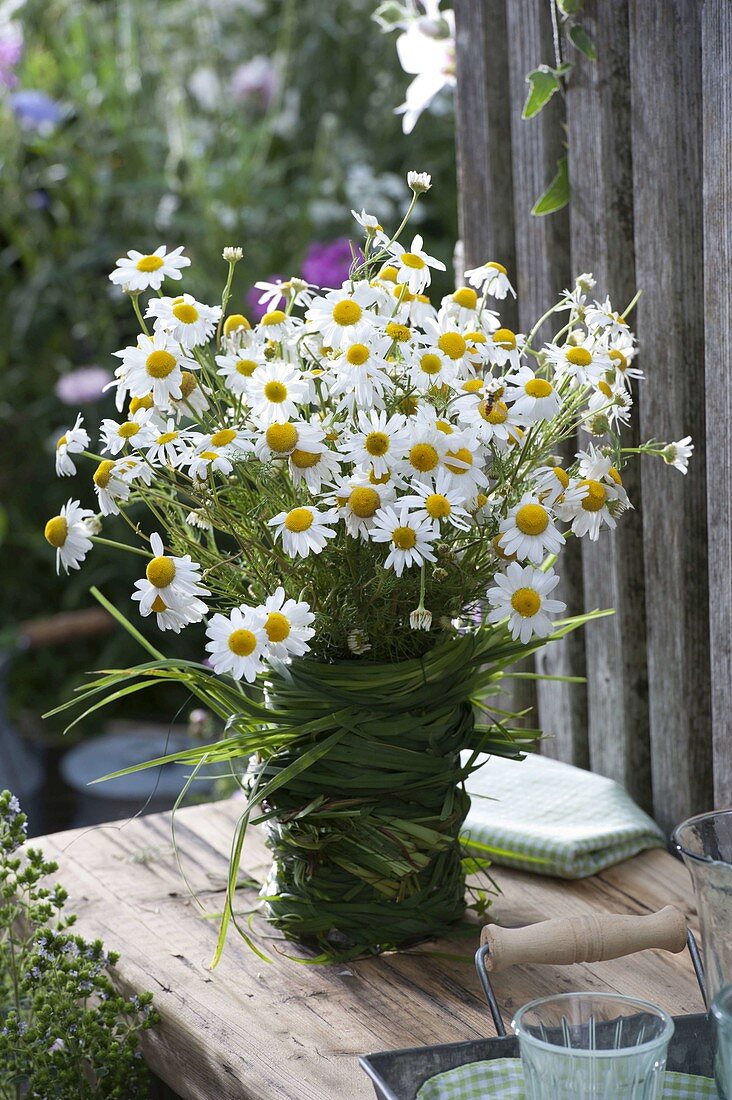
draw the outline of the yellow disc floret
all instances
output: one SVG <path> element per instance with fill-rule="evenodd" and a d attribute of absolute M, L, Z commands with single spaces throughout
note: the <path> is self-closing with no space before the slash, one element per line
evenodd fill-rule
<path fill-rule="evenodd" d="M 513 609 L 521 616 L 525 618 L 530 618 L 537 614 L 541 607 L 541 597 L 535 589 L 528 587 L 524 587 L 516 590 L 511 597 L 511 604 Z"/>
<path fill-rule="evenodd" d="M 544 398 L 550 395 L 553 391 L 553 387 L 547 380 L 540 378 L 535 378 L 526 382 L 524 386 L 525 393 L 529 396 L 535 398 Z"/>
<path fill-rule="evenodd" d="M 489 399 L 484 399 L 479 403 L 478 410 L 481 417 L 487 422 L 493 425 L 503 424 L 507 419 L 508 415 L 508 408 L 505 402 L 500 401 L 492 401 Z"/>
<path fill-rule="evenodd" d="M 184 324 L 191 324 L 195 322 L 199 319 L 199 311 L 191 304 L 181 301 L 173 306 L 172 311 L 177 320 Z"/>
<path fill-rule="evenodd" d="M 369 487 L 357 487 L 352 492 L 349 499 L 350 508 L 354 515 L 360 518 L 369 518 L 373 517 L 380 506 L 381 500 L 377 491 Z"/>
<path fill-rule="evenodd" d="M 335 304 L 332 313 L 333 320 L 341 327 L 348 327 L 354 325 L 361 319 L 362 313 L 362 308 L 357 302 L 351 299 L 346 298 Z"/>
<path fill-rule="evenodd" d="M 275 643 L 283 642 L 289 635 L 291 631 L 290 623 L 286 616 L 280 612 L 270 612 L 266 620 L 264 628 L 270 642 Z"/>
<path fill-rule="evenodd" d="M 167 378 L 177 365 L 177 361 L 174 355 L 167 351 L 163 350 L 156 350 L 146 357 L 146 371 L 149 376 L 158 379 Z"/>
<path fill-rule="evenodd" d="M 65 517 L 58 515 L 49 520 L 45 525 L 44 534 L 46 541 L 53 547 L 57 549 L 63 547 L 68 536 L 68 523 Z"/>
<path fill-rule="evenodd" d="M 165 556 L 156 556 L 147 564 L 146 573 L 147 578 L 154 587 L 159 588 L 165 588 L 173 581 L 176 571 L 175 564 L 172 558 Z"/>
<path fill-rule="evenodd" d="M 448 517 L 451 513 L 452 509 L 448 498 L 442 494 L 436 493 L 426 497 L 425 502 L 425 509 L 430 517 L 434 519 L 443 519 Z"/>
<path fill-rule="evenodd" d="M 516 335 L 512 330 L 505 328 L 500 328 L 492 334 L 492 338 L 494 345 L 508 351 L 516 349 Z"/>
<path fill-rule="evenodd" d="M 367 435 L 364 442 L 364 447 L 368 454 L 375 457 L 383 456 L 389 450 L 390 442 L 389 437 L 385 432 L 375 431 Z"/>
<path fill-rule="evenodd" d="M 179 431 L 170 431 L 162 434 L 157 437 L 156 442 L 157 445 L 165 445 L 177 439 L 179 435 Z"/>
<path fill-rule="evenodd" d="M 589 350 L 583 347 L 570 347 L 566 352 L 566 358 L 568 362 L 575 366 L 586 367 L 590 365 L 592 361 L 592 356 Z"/>
<path fill-rule="evenodd" d="M 310 509 L 302 507 L 291 510 L 287 515 L 284 524 L 287 530 L 294 533 L 301 533 L 308 530 L 312 526 L 313 520 L 313 515 Z"/>
<path fill-rule="evenodd" d="M 405 266 L 415 270 L 421 270 L 426 266 L 425 261 L 417 254 L 409 252 L 403 252 L 400 258 L 401 261 Z"/>
<path fill-rule="evenodd" d="M 236 372 L 246 377 L 251 377 L 255 370 L 257 369 L 258 365 L 256 361 L 248 359 L 240 359 L 236 365 Z"/>
<path fill-rule="evenodd" d="M 417 470 L 421 472 L 426 472 L 434 469 L 439 464 L 439 456 L 437 450 L 430 444 L 424 443 L 414 444 L 409 453 L 409 460 L 412 466 Z"/>
<path fill-rule="evenodd" d="M 225 335 L 229 335 L 234 331 L 240 328 L 248 331 L 251 327 L 250 323 L 244 315 L 240 314 L 232 314 L 224 321 L 223 331 Z"/>
<path fill-rule="evenodd" d="M 579 482 L 579 487 L 586 487 L 587 492 L 581 503 L 584 510 L 591 512 L 597 512 L 601 510 L 606 503 L 607 493 L 605 488 L 600 481 L 592 479 L 585 479 Z"/>
<path fill-rule="evenodd" d="M 432 376 L 438 374 L 442 368 L 442 362 L 439 356 L 435 353 L 427 353 L 421 356 L 420 363 L 420 367 L 423 372 Z"/>
<path fill-rule="evenodd" d="M 281 403 L 286 400 L 288 392 L 287 387 L 283 382 L 276 380 L 269 380 L 264 387 L 264 396 L 271 402 L 276 404 Z"/>
<path fill-rule="evenodd" d="M 411 527 L 401 526 L 394 529 L 392 535 L 392 542 L 398 549 L 406 551 L 414 548 L 417 541 L 417 537 L 415 532 Z"/>
<path fill-rule="evenodd" d="M 475 290 L 469 287 L 461 287 L 456 290 L 452 296 L 452 300 L 459 306 L 471 310 L 475 310 L 477 306 L 477 294 Z"/>
<path fill-rule="evenodd" d="M 286 319 L 286 315 L 283 310 L 275 309 L 264 314 L 261 320 L 261 324 L 265 326 L 273 326 L 282 324 Z"/>
<path fill-rule="evenodd" d="M 271 450 L 276 453 L 285 453 L 291 451 L 295 446 L 298 440 L 298 432 L 295 426 L 289 423 L 273 423 L 266 429 L 266 441 Z"/>
<path fill-rule="evenodd" d="M 94 484 L 101 489 L 106 489 L 111 478 L 112 471 L 115 465 L 114 461 L 106 459 L 100 462 L 93 476 Z"/>
<path fill-rule="evenodd" d="M 393 340 L 397 342 L 405 342 L 409 340 L 411 336 L 411 329 L 406 325 L 396 322 L 389 322 L 385 327 L 385 332 Z"/>
<path fill-rule="evenodd" d="M 151 607 L 152 611 L 158 614 L 163 613 L 168 610 L 168 607 L 158 593 L 153 601 Z"/>
<path fill-rule="evenodd" d="M 141 397 L 131 397 L 129 404 L 129 415 L 132 415 L 141 409 L 149 409 L 153 407 L 154 403 L 152 394 L 151 393 Z"/>
<path fill-rule="evenodd" d="M 228 647 L 236 656 L 245 657 L 249 656 L 255 650 L 257 643 L 256 637 L 252 631 L 245 629 L 239 629 L 232 632 L 228 640 Z"/>
<path fill-rule="evenodd" d="M 222 447 L 227 445 L 236 439 L 237 432 L 233 429 L 221 429 L 213 434 L 211 437 L 211 444 L 215 447 Z"/>
<path fill-rule="evenodd" d="M 540 504 L 529 503 L 521 506 L 518 510 L 515 517 L 516 526 L 524 535 L 537 536 L 545 531 L 549 523 L 549 512 Z"/>
<path fill-rule="evenodd" d="M 438 346 L 451 360 L 459 360 L 465 353 L 467 346 L 465 339 L 458 332 L 452 331 L 442 333 L 438 340 Z"/>
<path fill-rule="evenodd" d="M 136 266 L 138 271 L 149 273 L 159 270 L 163 265 L 163 260 L 160 256 L 154 255 L 144 255 L 137 261 Z"/>
<path fill-rule="evenodd" d="M 361 343 L 357 343 L 350 346 L 346 353 L 346 359 L 349 364 L 358 366 L 362 365 L 368 361 L 370 354 L 368 347 Z"/>
<path fill-rule="evenodd" d="M 322 456 L 318 453 L 315 453 L 296 449 L 291 452 L 290 458 L 293 465 L 299 469 L 305 469 L 315 467 Z"/>
<path fill-rule="evenodd" d="M 121 438 L 126 439 L 130 439 L 140 432 L 140 425 L 134 421 L 127 421 L 119 425 L 118 433 Z"/>
<path fill-rule="evenodd" d="M 460 448 L 454 451 L 448 451 L 446 457 L 446 468 L 451 472 L 458 475 L 466 474 L 473 465 L 473 457 L 470 451 L 466 448 Z M 452 458 L 453 462 L 447 461 Z"/>
<path fill-rule="evenodd" d="M 498 262 L 494 261 L 486 262 L 486 267 L 496 270 L 499 274 L 507 275 L 507 270 L 505 266 Z"/>
<path fill-rule="evenodd" d="M 57 450 L 63 446 L 67 444 L 68 440 L 66 435 L 64 434 L 57 440 L 56 447 Z"/>
<path fill-rule="evenodd" d="M 493 537 L 492 541 L 492 545 L 495 552 L 500 558 L 506 561 L 516 561 L 516 554 L 507 554 L 502 547 L 500 542 L 501 536 L 500 534 Z"/>

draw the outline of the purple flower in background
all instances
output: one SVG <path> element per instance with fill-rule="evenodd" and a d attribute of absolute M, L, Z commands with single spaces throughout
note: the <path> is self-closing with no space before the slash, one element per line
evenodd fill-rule
<path fill-rule="evenodd" d="M 253 285 L 247 292 L 246 299 L 252 318 L 255 322 L 259 321 L 269 309 L 278 308 L 274 305 L 268 305 L 267 302 L 261 303 L 259 300 L 265 292 Z M 284 276 L 276 275 L 270 275 L 266 281 L 270 283 L 275 283 L 279 281 L 284 281 Z"/>
<path fill-rule="evenodd" d="M 21 26 L 17 23 L 9 22 L 0 31 L 0 85 L 10 89 L 16 88 L 18 81 L 14 68 L 21 60 L 23 53 L 23 34 Z"/>
<path fill-rule="evenodd" d="M 59 104 L 44 92 L 31 89 L 25 89 L 12 93 L 10 97 L 10 105 L 20 125 L 25 129 L 38 130 L 48 130 L 60 122 L 63 116 L 63 111 Z"/>
<path fill-rule="evenodd" d="M 102 397 L 104 388 L 112 379 L 111 372 L 99 366 L 89 366 L 79 368 L 61 376 L 55 386 L 55 393 L 61 402 L 72 407 L 81 404 L 88 404 L 98 400 Z"/>
<path fill-rule="evenodd" d="M 319 287 L 337 288 L 348 277 L 352 261 L 350 242 L 347 237 L 340 237 L 328 242 L 313 241 L 310 245 L 303 260 L 301 269 L 303 278 Z M 357 257 L 362 258 L 358 252 Z"/>
<path fill-rule="evenodd" d="M 237 102 L 250 104 L 263 112 L 269 108 L 276 96 L 279 89 L 279 75 L 276 67 L 272 60 L 263 56 L 257 56 L 249 61 L 238 66 L 231 77 L 231 95 Z"/>

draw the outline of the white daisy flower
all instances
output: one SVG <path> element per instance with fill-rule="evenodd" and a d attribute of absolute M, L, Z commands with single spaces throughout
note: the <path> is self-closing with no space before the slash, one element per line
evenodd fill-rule
<path fill-rule="evenodd" d="M 132 472 L 128 460 L 124 458 L 118 460 L 106 459 L 100 462 L 93 476 L 94 486 L 98 501 L 100 512 L 104 515 L 119 515 L 119 502 L 123 503 L 128 500 L 131 492 Z"/>
<path fill-rule="evenodd" d="M 417 482 L 413 485 L 414 495 L 403 497 L 399 501 L 413 508 L 418 516 L 426 518 L 432 525 L 435 531 L 439 533 L 442 522 L 461 530 L 467 530 L 469 526 L 469 517 L 465 506 L 466 498 L 464 490 L 456 487 L 453 479 L 444 468 L 438 471 L 437 476 L 432 479 L 431 483 L 421 483 Z"/>
<path fill-rule="evenodd" d="M 629 330 L 627 321 L 617 312 L 613 310 L 609 297 L 602 303 L 596 301 L 592 305 L 585 308 L 585 314 L 584 321 L 591 334 L 600 329 L 606 337 L 628 336 Z"/>
<path fill-rule="evenodd" d="M 198 441 L 197 450 L 201 452 L 208 449 L 216 450 L 235 460 L 241 457 L 241 453 L 250 453 L 253 449 L 253 444 L 246 431 L 238 427 L 224 426 L 211 434 L 205 435 Z"/>
<path fill-rule="evenodd" d="M 571 522 L 571 529 L 578 538 L 588 534 L 591 541 L 596 541 L 603 526 L 614 529 L 616 525 L 616 516 L 631 506 L 619 472 L 612 464 L 612 459 L 591 445 L 586 452 L 579 452 L 577 456 L 579 460 L 579 478 L 570 481 L 570 488 L 556 507 L 558 515 L 566 522 Z"/>
<path fill-rule="evenodd" d="M 288 466 L 292 483 L 298 485 L 304 481 L 312 493 L 319 492 L 324 482 L 330 482 L 340 475 L 340 465 L 343 460 L 341 456 L 326 447 L 321 447 L 314 452 L 303 449 L 295 448 L 288 456 Z"/>
<path fill-rule="evenodd" d="M 412 349 L 412 354 L 408 360 L 410 381 L 419 392 L 426 393 L 433 391 L 444 385 L 451 385 L 456 379 L 456 368 L 454 363 L 438 346 Z"/>
<path fill-rule="evenodd" d="M 280 309 L 276 309 L 267 311 L 262 317 L 258 326 L 258 333 L 269 341 L 280 342 L 287 340 L 294 330 L 295 320 Z"/>
<path fill-rule="evenodd" d="M 495 261 L 489 261 L 479 267 L 465 271 L 465 277 L 471 285 L 480 291 L 500 300 L 505 299 L 509 293 L 516 299 L 516 292 L 509 280 L 507 270 L 503 265 Z"/>
<path fill-rule="evenodd" d="M 268 644 L 265 629 L 265 617 L 261 609 L 256 609 L 243 605 L 232 610 L 229 616 L 218 613 L 213 616 L 207 625 L 206 634 L 210 640 L 206 646 L 212 667 L 217 675 L 230 674 L 235 680 L 246 679 L 248 683 L 253 683 L 258 673 L 263 670 L 263 662 L 267 654 Z"/>
<path fill-rule="evenodd" d="M 431 269 L 445 271 L 445 264 L 423 251 L 423 238 L 418 233 L 413 239 L 408 251 L 396 240 L 388 246 L 393 258 L 393 265 L 397 267 L 397 283 L 406 285 L 412 294 L 422 293 L 431 282 Z"/>
<path fill-rule="evenodd" d="M 301 419 L 282 422 L 276 421 L 270 424 L 258 437 L 255 446 L 255 455 L 261 461 L 268 461 L 274 458 L 286 458 L 295 451 L 317 454 L 325 448 L 325 436 L 321 427 Z"/>
<path fill-rule="evenodd" d="M 415 565 L 420 566 L 426 562 L 435 562 L 435 557 L 430 545 L 438 537 L 429 518 L 422 518 L 410 512 L 408 505 L 399 503 L 394 507 L 387 505 L 376 513 L 374 524 L 369 533 L 371 540 L 378 543 L 388 543 L 390 548 L 384 564 L 384 568 L 392 568 L 397 576 L 401 576 L 404 568 L 410 568 Z"/>
<path fill-rule="evenodd" d="M 367 213 L 363 208 L 360 213 L 352 209 L 351 214 L 367 236 L 374 239 L 378 243 L 387 239 L 382 226 L 379 222 L 377 217 Z"/>
<path fill-rule="evenodd" d="M 59 514 L 48 521 L 45 526 L 44 535 L 46 540 L 56 551 L 56 569 L 57 575 L 62 565 L 67 575 L 70 569 L 79 569 L 87 554 L 92 547 L 88 522 L 95 518 L 95 512 L 80 507 L 80 502 L 70 499 L 67 503 L 61 507 Z"/>
<path fill-rule="evenodd" d="M 453 317 L 458 327 L 462 328 L 476 323 L 479 303 L 478 295 L 472 287 L 463 286 L 458 288 L 451 294 L 443 297 L 441 304 L 442 309 L 446 315 Z"/>
<path fill-rule="evenodd" d="M 642 370 L 630 364 L 637 354 L 637 349 L 633 344 L 629 334 L 610 342 L 607 352 L 615 373 L 614 381 L 616 386 L 621 384 L 628 390 L 632 380 L 640 380 L 644 378 L 644 374 Z"/>
<path fill-rule="evenodd" d="M 559 582 L 560 577 L 551 570 L 544 572 L 530 566 L 522 566 L 515 562 L 508 565 L 505 574 L 495 574 L 496 585 L 488 590 L 487 598 L 493 609 L 489 612 L 488 621 L 496 624 L 508 618 L 512 638 L 524 644 L 528 643 L 532 636 L 547 637 L 552 633 L 553 625 L 550 616 L 567 610 L 564 603 L 549 596 Z"/>
<path fill-rule="evenodd" d="M 468 498 L 475 494 L 478 490 L 488 485 L 488 479 L 483 470 L 485 463 L 485 456 L 478 437 L 474 432 L 466 430 L 449 439 L 449 448 L 444 457 L 444 468 L 450 476 L 453 484 Z"/>
<path fill-rule="evenodd" d="M 411 421 L 408 425 L 408 432 L 404 457 L 397 467 L 397 472 L 414 480 L 429 482 L 431 478 L 437 471 L 448 449 L 448 437 L 436 427 L 424 421 Z"/>
<path fill-rule="evenodd" d="M 171 403 L 174 414 L 180 418 L 195 416 L 200 417 L 208 410 L 209 406 L 207 396 L 211 391 L 201 385 L 195 375 L 188 370 L 183 370 L 181 376 L 181 398 L 173 398 Z"/>
<path fill-rule="evenodd" d="M 169 418 L 165 424 L 155 437 L 146 453 L 147 460 L 154 465 L 163 464 L 175 467 L 179 464 L 183 456 L 187 452 L 189 439 L 187 433 L 177 428 L 174 418 Z"/>
<path fill-rule="evenodd" d="M 348 533 L 352 537 L 368 538 L 368 531 L 373 527 L 376 514 L 382 508 L 393 501 L 396 494 L 395 487 L 391 481 L 381 482 L 377 479 L 371 480 L 364 471 L 360 470 L 336 485 L 333 491 L 332 500 L 342 511 Z"/>
<path fill-rule="evenodd" d="M 561 310 L 572 310 L 577 311 L 585 307 L 588 292 L 595 287 L 596 283 L 594 276 L 590 273 L 582 273 L 576 280 L 572 290 L 567 289 L 563 290 L 561 304 L 558 308 Z"/>
<path fill-rule="evenodd" d="M 284 421 L 296 416 L 298 405 L 308 403 L 310 385 L 300 371 L 284 363 L 275 361 L 268 364 L 255 372 L 249 382 L 249 397 L 253 416 L 268 424 Z"/>
<path fill-rule="evenodd" d="M 499 524 L 500 546 L 507 555 L 514 555 L 522 561 L 527 559 L 536 564 L 541 564 L 547 554 L 559 553 L 564 546 L 564 538 L 554 525 L 552 513 L 534 494 L 528 492 Z"/>
<path fill-rule="evenodd" d="M 574 384 L 583 386 L 596 385 L 605 372 L 612 369 L 612 363 L 606 349 L 593 340 L 589 339 L 577 344 L 566 344 L 562 346 L 550 343 L 543 349 L 548 359 L 552 364 L 558 376 L 557 382 L 566 377 L 572 378 Z"/>
<path fill-rule="evenodd" d="M 552 509 L 570 487 L 570 478 L 566 471 L 559 465 L 554 466 L 549 465 L 536 468 L 533 475 L 534 490 L 540 502 Z"/>
<path fill-rule="evenodd" d="M 462 394 L 455 403 L 455 409 L 461 423 L 471 428 L 481 443 L 497 445 L 502 448 L 508 444 L 510 431 L 515 423 L 511 415 L 512 411 L 503 399 L 503 387 L 497 387 L 489 378 L 483 385 L 473 386 Z"/>
<path fill-rule="evenodd" d="M 270 655 L 282 659 L 302 655 L 310 650 L 308 643 L 315 633 L 312 624 L 315 618 L 307 602 L 298 602 L 292 599 L 286 599 L 284 589 L 280 586 L 257 610 L 264 614 L 264 627 Z"/>
<path fill-rule="evenodd" d="M 365 320 L 365 310 L 375 302 L 376 292 L 366 281 L 360 281 L 343 289 L 330 291 L 322 297 L 316 298 L 306 312 L 309 332 L 319 332 L 325 346 L 335 349 L 357 342 L 354 335 L 358 333 Z"/>
<path fill-rule="evenodd" d="M 154 330 L 163 329 L 188 350 L 207 342 L 214 333 L 222 312 L 220 306 L 210 306 L 200 303 L 191 295 L 186 293 L 178 297 L 152 298 L 148 304 L 145 316 L 154 319 Z"/>
<path fill-rule="evenodd" d="M 196 450 L 183 456 L 181 460 L 181 466 L 187 466 L 190 477 L 196 481 L 204 481 L 213 472 L 217 472 L 227 476 L 233 472 L 233 464 L 229 455 L 224 449 L 216 449 L 210 446 L 202 451 Z"/>
<path fill-rule="evenodd" d="M 368 413 L 363 411 L 358 413 L 357 425 L 358 429 L 347 441 L 344 446 L 344 457 L 356 465 L 369 465 L 377 477 L 387 473 L 404 458 L 409 442 L 409 437 L 405 417 L 399 414 L 389 415 L 384 411 L 372 411 Z"/>
<path fill-rule="evenodd" d="M 150 411 L 145 409 L 139 409 L 126 421 L 119 423 L 111 419 L 103 419 L 101 426 L 102 453 L 117 455 L 128 445 L 136 449 L 146 448 L 152 443 L 158 433 Z"/>
<path fill-rule="evenodd" d="M 663 451 L 663 458 L 665 462 L 678 470 L 685 475 L 688 469 L 688 463 L 694 449 L 691 436 L 686 436 L 679 440 L 668 444 Z"/>
<path fill-rule="evenodd" d="M 537 376 L 529 366 L 523 366 L 515 373 L 505 378 L 506 385 L 505 402 L 512 402 L 512 411 L 515 417 L 527 425 L 550 420 L 558 413 L 562 405 L 562 399 L 552 383 L 546 379 Z"/>
<path fill-rule="evenodd" d="M 617 430 L 621 426 L 627 426 L 630 421 L 633 403 L 632 396 L 622 383 L 613 385 L 600 378 L 588 402 L 587 406 L 589 413 L 602 413 L 609 426 Z M 592 421 L 584 421 L 582 427 L 591 426 Z"/>
<path fill-rule="evenodd" d="M 261 340 L 254 344 L 243 344 L 238 350 L 215 356 L 217 372 L 225 381 L 228 388 L 232 394 L 238 397 L 248 394 L 249 381 L 257 369 L 266 364 L 267 360 L 264 354 L 265 341 Z"/>
<path fill-rule="evenodd" d="M 183 625 L 200 621 L 208 611 L 207 606 L 200 597 L 210 595 L 210 591 L 201 584 L 200 566 L 191 559 L 190 555 L 180 556 L 165 555 L 161 536 L 156 532 L 149 538 L 153 556 L 147 565 L 145 578 L 136 581 L 132 599 L 139 603 L 140 614 L 145 617 L 153 612 L 162 618 L 167 611 L 173 611 Z M 172 619 L 164 629 L 176 629 Z"/>
<path fill-rule="evenodd" d="M 325 548 L 328 540 L 335 537 L 336 533 L 330 526 L 338 521 L 338 514 L 332 510 L 321 512 L 315 507 L 303 506 L 287 511 L 282 511 L 268 521 L 268 526 L 275 528 L 275 537 L 281 539 L 285 552 L 291 557 L 307 557 L 310 552 L 319 553 Z"/>
<path fill-rule="evenodd" d="M 507 366 L 514 371 L 519 370 L 521 356 L 525 342 L 524 334 L 517 334 L 508 328 L 500 327 L 489 334 L 484 346 L 478 348 L 492 365 L 502 368 Z"/>
<path fill-rule="evenodd" d="M 363 340 L 345 344 L 341 355 L 331 361 L 327 374 L 328 391 L 332 398 L 340 398 L 339 408 L 353 411 L 357 408 L 372 407 L 382 408 L 384 404 L 384 394 L 394 387 L 389 375 L 386 358 L 392 343 L 391 337 L 362 331 Z"/>
<path fill-rule="evenodd" d="M 109 276 L 110 281 L 131 292 L 138 292 L 149 289 L 159 290 L 165 277 L 178 280 L 182 277 L 181 269 L 190 265 L 190 259 L 184 255 L 182 246 L 168 253 L 165 246 L 160 246 L 151 254 L 144 254 L 135 250 L 128 251 L 127 256 L 117 259 L 115 268 Z"/>
<path fill-rule="evenodd" d="M 113 354 L 122 360 L 122 375 L 120 385 L 134 397 L 145 397 L 152 391 L 155 406 L 161 409 L 169 409 L 172 399 L 182 398 L 182 372 L 199 369 L 197 363 L 183 352 L 178 342 L 165 332 L 160 331 L 151 336 L 139 335 L 137 346 L 130 346 Z"/>
<path fill-rule="evenodd" d="M 411 170 L 407 174 L 407 182 L 410 189 L 416 194 L 424 193 L 430 190 L 432 185 L 431 174 L 424 172 L 419 172 Z"/>
<path fill-rule="evenodd" d="M 464 334 L 457 329 L 454 319 L 441 310 L 436 319 L 426 318 L 423 325 L 426 336 L 424 342 L 430 350 L 435 346 L 451 360 L 456 371 L 469 367 L 472 352 Z"/>
<path fill-rule="evenodd" d="M 57 476 L 73 476 L 76 472 L 76 466 L 70 455 L 82 453 L 89 445 L 90 441 L 89 434 L 83 426 L 83 416 L 78 413 L 74 426 L 63 433 L 57 440 L 55 451 L 55 468 Z"/>
<path fill-rule="evenodd" d="M 422 327 L 427 319 L 436 320 L 438 312 L 426 294 L 418 294 L 410 297 L 406 305 L 406 315 L 408 323 L 413 326 Z"/>
<path fill-rule="evenodd" d="M 262 291 L 257 301 L 259 305 L 264 305 L 267 312 L 279 309 L 286 299 L 286 295 L 287 281 L 277 278 L 274 282 L 264 281 L 259 281 L 254 283 L 255 289 Z"/>

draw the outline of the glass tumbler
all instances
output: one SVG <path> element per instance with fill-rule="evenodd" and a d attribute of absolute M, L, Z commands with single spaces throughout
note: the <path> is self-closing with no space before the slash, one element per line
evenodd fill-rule
<path fill-rule="evenodd" d="M 518 1036 L 527 1100 L 638 1100 L 656 1100 L 662 1096 L 667 1050 L 674 1028 L 672 1018 L 657 1006 L 625 996 L 588 993 L 567 993 L 535 1000 L 518 1011 L 511 1025 Z"/>
<path fill-rule="evenodd" d="M 705 974 L 709 1005 L 724 985 L 732 983 L 732 810 L 696 815 L 675 828 L 672 839 L 691 875 L 699 914 Z"/>
<path fill-rule="evenodd" d="M 720 1100 L 732 1100 L 732 983 L 724 987 L 717 995 L 711 1006 L 711 1017 L 715 1038 L 715 1079 Z"/>

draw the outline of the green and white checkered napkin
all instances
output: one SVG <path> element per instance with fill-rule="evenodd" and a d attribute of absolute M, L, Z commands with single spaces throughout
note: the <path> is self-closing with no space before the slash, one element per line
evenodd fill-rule
<path fill-rule="evenodd" d="M 489 1061 L 472 1063 L 433 1077 L 423 1084 L 417 1095 L 417 1100 L 489 1100 L 526 1100 L 521 1065 L 519 1059 L 500 1059 Z M 668 1072 L 665 1077 L 663 1100 L 716 1100 L 717 1092 L 713 1079 Z"/>
<path fill-rule="evenodd" d="M 470 777 L 465 784 L 473 802 L 465 824 L 464 841 L 495 863 L 568 879 L 586 877 L 648 848 L 665 846 L 664 836 L 653 820 L 641 810 L 619 784 L 609 779 L 537 754 L 529 754 L 523 762 L 492 757 Z"/>

